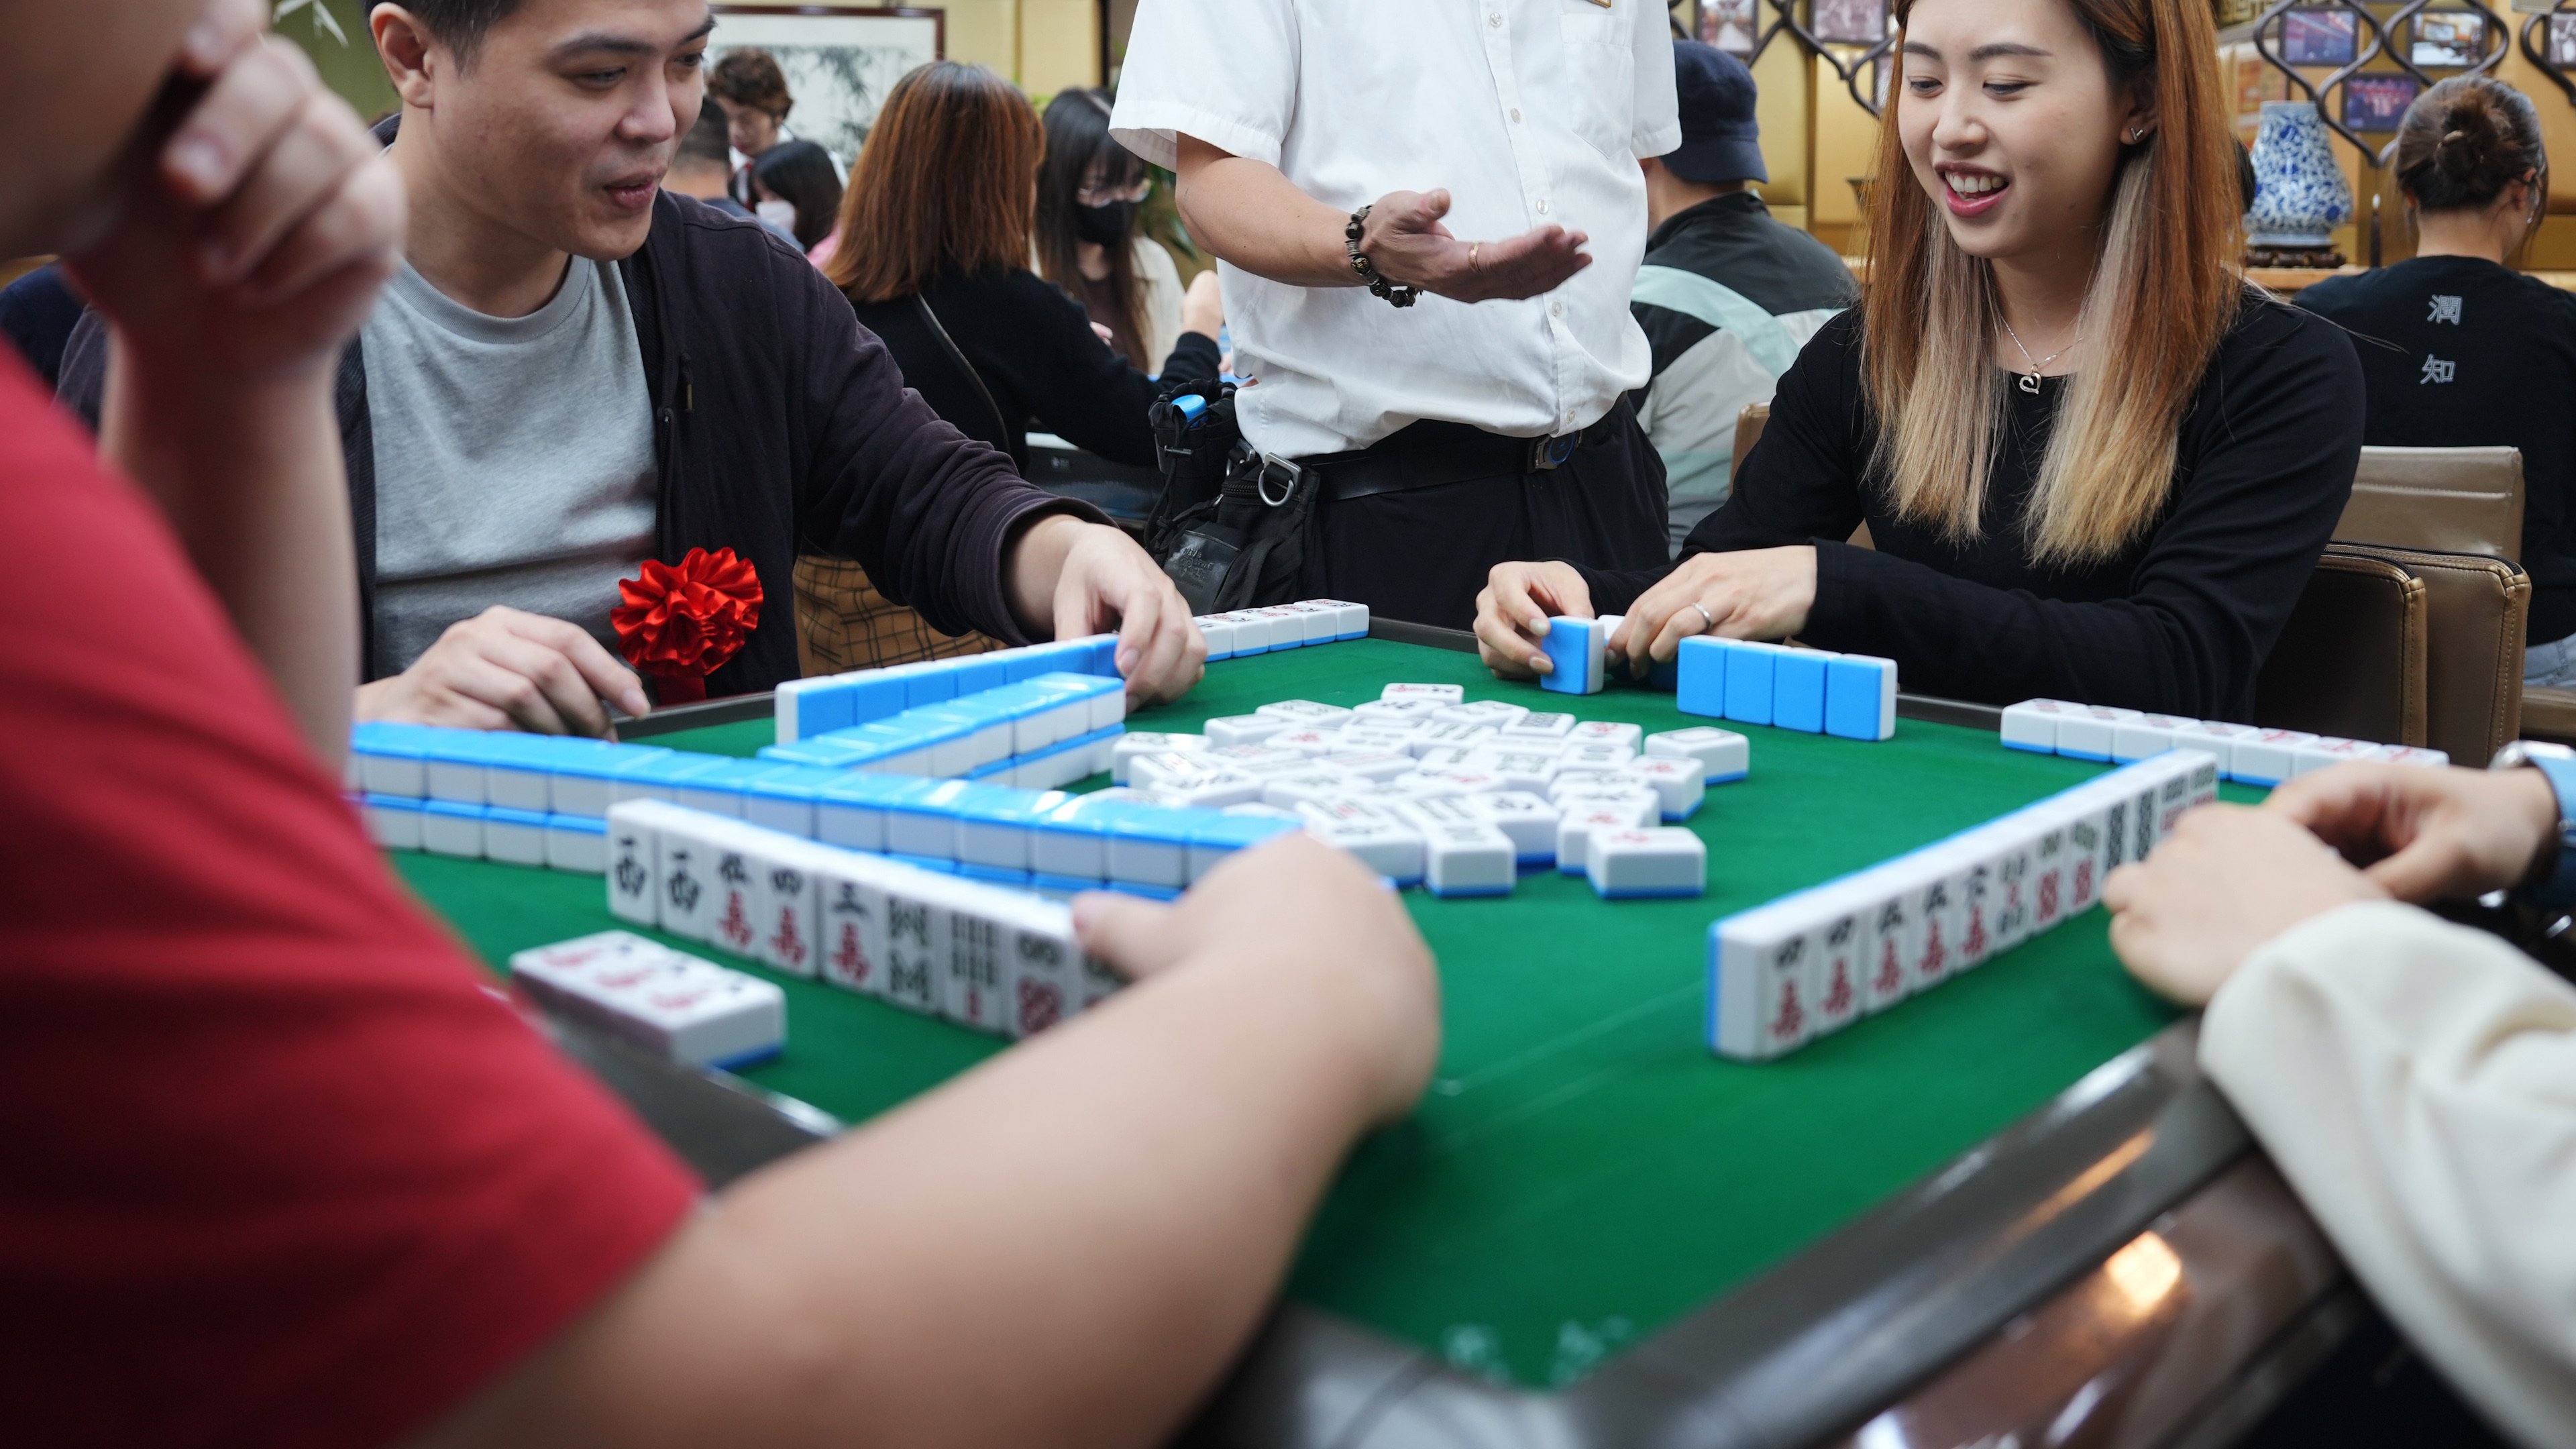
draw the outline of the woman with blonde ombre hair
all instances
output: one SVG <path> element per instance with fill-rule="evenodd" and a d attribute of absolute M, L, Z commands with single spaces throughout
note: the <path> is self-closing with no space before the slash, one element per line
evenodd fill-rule
<path fill-rule="evenodd" d="M 2250 289 L 2238 272 L 2240 191 L 2207 6 L 2196 0 L 1899 0 L 1902 70 L 1881 135 L 1865 302 L 1821 328 L 1780 383 L 1768 424 L 1727 504 L 1697 526 L 1673 569 L 1625 574 L 1549 562 L 1499 565 L 1479 601 L 1479 647 L 1498 674 L 1543 672 L 1546 615 L 1625 614 L 1610 643 L 1641 671 L 1702 631 L 1894 657 L 1908 690 L 1998 703 L 2047 696 L 2241 721 L 2252 710 L 2255 679 L 2347 500 L 2362 438 L 2361 372 L 2342 333 Z M 1875 549 L 1843 542 L 1865 521 Z"/>

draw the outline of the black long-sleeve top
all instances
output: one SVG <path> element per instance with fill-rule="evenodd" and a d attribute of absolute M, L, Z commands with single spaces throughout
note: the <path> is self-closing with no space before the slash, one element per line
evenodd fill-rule
<path fill-rule="evenodd" d="M 1879 428 L 1864 396 L 1858 316 L 1848 313 L 1822 327 L 1781 380 L 1768 423 L 1728 501 L 1689 534 L 1683 555 L 1807 544 L 1817 548 L 1817 596 L 1800 639 L 1821 648 L 1893 657 L 1907 691 L 1996 703 L 2051 697 L 2213 719 L 2249 720 L 2257 675 L 2347 503 L 2363 437 L 2363 379 L 2351 342 L 2335 327 L 2281 304 L 2250 296 L 2207 370 L 2180 430 L 2173 488 L 2154 525 L 2110 560 L 2061 570 L 2033 564 L 2020 522 L 2066 383 L 2047 378 L 2036 395 L 2009 386 L 2009 432 L 1988 480 L 1980 535 L 1963 546 L 1893 514 L 1882 480 L 1868 471 Z M 1585 571 L 1597 611 L 1619 613 L 1667 570 Z M 1865 520 L 1875 551 L 1845 542 Z"/>
<path fill-rule="evenodd" d="M 1033 423 L 1102 458 L 1139 467 L 1157 462 L 1146 414 L 1161 386 L 1125 361 L 1093 332 L 1083 305 L 1024 268 L 935 278 L 919 294 L 978 376 L 964 376 L 913 298 L 853 304 L 860 324 L 887 343 L 907 381 L 940 416 L 968 435 L 1007 453 L 1024 474 L 1028 463 L 1026 435 Z M 1219 357 L 1215 340 L 1193 331 L 1182 334 L 1165 364 L 1162 375 L 1175 380 L 1217 377 Z"/>
<path fill-rule="evenodd" d="M 2398 447 L 2515 446 L 2522 454 L 2526 498 L 2520 562 L 2534 582 L 2527 641 L 2539 645 L 2576 635 L 2576 445 L 2576 296 L 2488 260 L 2454 256 L 2418 257 L 2357 276 L 2331 279 L 2301 294 L 2297 303 L 2352 332 L 2368 386 L 2366 442 Z"/>

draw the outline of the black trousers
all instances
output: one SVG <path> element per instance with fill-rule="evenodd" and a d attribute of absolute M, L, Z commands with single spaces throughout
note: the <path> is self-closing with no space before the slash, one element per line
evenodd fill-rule
<path fill-rule="evenodd" d="M 1474 623 L 1475 599 L 1493 565 L 1506 561 L 1564 559 L 1604 568 L 1658 568 L 1669 562 L 1666 474 L 1625 398 L 1586 432 L 1568 460 L 1554 470 L 1517 470 L 1336 501 L 1328 487 L 1318 502 L 1319 525 L 1311 535 L 1300 588 L 1304 595 L 1365 603 L 1376 616 L 1463 630 Z M 1358 456 L 1426 463 L 1456 449 L 1491 445 L 1491 436 L 1456 423 L 1415 423 Z"/>

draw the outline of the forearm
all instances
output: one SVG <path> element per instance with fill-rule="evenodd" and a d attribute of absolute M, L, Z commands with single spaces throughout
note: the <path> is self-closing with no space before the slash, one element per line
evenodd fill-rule
<path fill-rule="evenodd" d="M 2497 939 L 2397 905 L 2347 906 L 2294 929 L 2257 951 L 2214 999 L 2203 1024 L 2200 1058 L 2365 1283 L 2412 1339 L 2492 1414 L 2532 1442 L 2556 1442 L 2576 1415 L 2576 1261 L 2563 1226 L 2576 1217 L 2576 1114 L 2565 1085 L 2576 1078 L 2576 993 Z"/>
<path fill-rule="evenodd" d="M 1349 216 L 1307 195 L 1273 165 L 1225 153 L 1190 137 L 1181 137 L 1176 202 L 1193 241 L 1214 255 L 1250 273 L 1283 284 L 1313 287 L 1347 287 L 1361 285 L 1349 264 L 1345 233 Z"/>
<path fill-rule="evenodd" d="M 359 654 L 355 569 L 346 475 L 327 366 L 275 380 L 227 384 L 199 367 L 146 365 L 132 346 L 113 351 L 101 424 L 101 452 L 155 496 L 193 562 L 267 671 L 316 752 L 335 775 L 345 754 Z"/>
<path fill-rule="evenodd" d="M 1183 331 L 1162 364 L 1159 381 L 1164 386 L 1176 381 L 1216 377 L 1222 359 L 1215 333 L 1192 329 Z"/>
<path fill-rule="evenodd" d="M 591 1321 L 443 1432 L 454 1443 L 823 1443 L 1144 1445 L 1160 1441 L 1224 1368 L 1276 1290 L 1301 1227 L 1375 1098 L 1355 1062 L 1347 1015 L 1299 974 L 1204 960 L 1186 965 L 839 1142 L 792 1159 L 740 1185 Z"/>
<path fill-rule="evenodd" d="M 1103 458 L 1132 466 L 1153 467 L 1157 461 L 1149 413 L 1164 384 L 1100 343 L 1078 310 L 1067 310 L 1061 329 L 1049 328 L 1046 336 L 1029 336 L 1013 357 L 996 370 L 1004 384 L 1044 428 Z M 1195 370 L 1166 373 L 1166 380 L 1214 377 L 1217 352 L 1212 338 L 1189 332 L 1174 346 L 1170 358 Z"/>
<path fill-rule="evenodd" d="M 2260 649 L 2243 616 L 2185 591 L 2155 591 L 2100 601 L 2055 600 L 1952 576 L 1927 565 L 1846 544 L 1817 541 L 1817 598 L 1802 638 L 1819 646 L 1896 658 L 1912 689 L 2000 705 L 2035 697 L 2055 697 L 2199 718 L 2236 718 L 2259 666 Z"/>
<path fill-rule="evenodd" d="M 1049 514 L 1028 523 L 1006 542 L 1002 565 L 1003 582 L 1012 615 L 1024 633 L 1033 638 L 1050 638 L 1055 628 L 1054 600 L 1069 554 L 1089 524 L 1070 514 Z"/>

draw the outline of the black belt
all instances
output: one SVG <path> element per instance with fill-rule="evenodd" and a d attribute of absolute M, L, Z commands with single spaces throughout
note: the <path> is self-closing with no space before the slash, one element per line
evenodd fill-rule
<path fill-rule="evenodd" d="M 1266 459 L 1264 482 L 1268 492 L 1304 479 L 1318 481 L 1327 500 L 1342 501 L 1485 478 L 1551 472 L 1568 463 L 1580 447 L 1608 438 L 1629 416 L 1626 399 L 1586 430 L 1552 437 L 1518 438 L 1492 433 L 1459 423 L 1419 421 L 1364 450 L 1290 460 Z"/>

